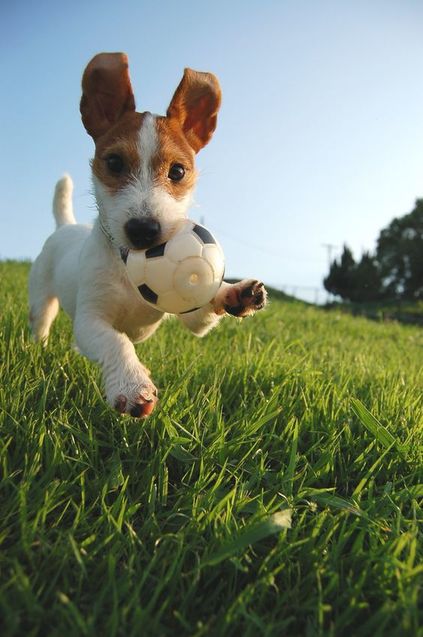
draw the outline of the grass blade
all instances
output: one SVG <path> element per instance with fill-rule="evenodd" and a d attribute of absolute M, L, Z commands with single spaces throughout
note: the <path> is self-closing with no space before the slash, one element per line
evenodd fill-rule
<path fill-rule="evenodd" d="M 380 423 L 372 413 L 357 399 L 352 399 L 352 408 L 354 412 L 364 426 L 375 438 L 382 446 L 386 448 L 395 447 L 401 456 L 405 458 L 404 449 L 394 436 L 389 431 L 385 426 Z"/>
<path fill-rule="evenodd" d="M 291 521 L 292 513 L 291 509 L 285 509 L 274 514 L 262 521 L 252 525 L 242 530 L 240 534 L 226 543 L 214 554 L 204 560 L 202 566 L 216 565 L 222 561 L 229 558 L 251 545 L 271 535 L 282 532 L 282 530 L 291 528 Z"/>

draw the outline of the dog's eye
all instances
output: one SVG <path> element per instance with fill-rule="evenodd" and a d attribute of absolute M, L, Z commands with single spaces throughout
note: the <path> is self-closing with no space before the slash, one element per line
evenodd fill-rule
<path fill-rule="evenodd" d="M 170 167 L 168 175 L 169 179 L 173 181 L 181 181 L 185 174 L 185 169 L 182 164 L 176 163 Z"/>
<path fill-rule="evenodd" d="M 118 174 L 122 172 L 124 168 L 124 162 L 121 156 L 120 156 L 116 154 L 110 154 L 106 159 L 106 163 L 109 170 L 111 172 L 115 174 Z"/>

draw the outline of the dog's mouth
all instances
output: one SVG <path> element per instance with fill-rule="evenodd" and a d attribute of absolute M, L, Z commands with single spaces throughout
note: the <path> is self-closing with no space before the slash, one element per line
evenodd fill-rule
<path fill-rule="evenodd" d="M 122 261 L 126 264 L 129 252 L 132 251 L 154 250 L 158 247 L 165 244 L 160 233 L 155 242 L 148 238 L 144 239 L 146 240 L 128 241 L 129 245 L 116 240 L 107 226 L 100 216 L 100 227 L 102 231 L 111 244 L 117 247 Z"/>
<path fill-rule="evenodd" d="M 130 251 L 146 251 L 150 257 L 161 256 L 165 245 L 179 230 L 186 220 L 185 216 L 169 224 L 164 225 L 158 223 L 159 228 L 157 232 L 154 232 L 154 236 L 145 236 L 140 235 L 134 239 L 128 236 L 130 245 L 122 244 L 119 246 L 119 250 L 122 261 L 126 264 L 127 259 Z M 125 234 L 128 235 L 125 227 Z"/>

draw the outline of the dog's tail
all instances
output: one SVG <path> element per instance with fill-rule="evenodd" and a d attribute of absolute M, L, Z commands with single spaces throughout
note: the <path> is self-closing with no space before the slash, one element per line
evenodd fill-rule
<path fill-rule="evenodd" d="M 76 222 L 73 212 L 72 196 L 73 188 L 73 182 L 69 175 L 65 174 L 56 184 L 53 202 L 53 212 L 56 222 L 57 227 L 69 224 L 75 224 Z"/>

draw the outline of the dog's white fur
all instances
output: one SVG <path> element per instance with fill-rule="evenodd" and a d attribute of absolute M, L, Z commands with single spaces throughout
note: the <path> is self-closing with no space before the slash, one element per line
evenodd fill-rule
<path fill-rule="evenodd" d="M 47 342 L 49 331 L 60 305 L 73 320 L 75 341 L 80 351 L 89 358 L 101 364 L 107 401 L 119 411 L 136 415 L 148 415 L 155 404 L 157 391 L 149 376 L 149 372 L 139 361 L 133 343 L 143 341 L 154 333 L 163 318 L 163 313 L 146 304 L 127 278 L 126 269 L 118 249 L 127 242 L 124 230 L 124 223 L 134 216 L 153 215 L 160 222 L 162 230 L 161 242 L 170 237 L 178 220 L 186 216 L 192 192 L 178 199 L 155 182 L 152 167 L 152 158 L 157 148 L 157 142 L 153 115 L 146 115 L 139 133 L 140 170 L 125 187 L 114 195 L 97 177 L 93 176 L 94 189 L 99 215 L 93 226 L 76 224 L 72 208 L 72 180 L 66 175 L 57 183 L 53 204 L 53 210 L 58 228 L 47 240 L 31 270 L 29 286 L 31 327 L 36 340 Z M 245 281 L 235 285 L 223 283 L 214 300 L 197 311 L 178 317 L 195 335 L 202 336 L 215 326 L 223 315 L 228 304 L 234 305 L 252 282 Z"/>

